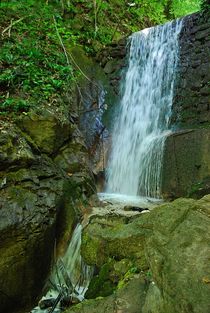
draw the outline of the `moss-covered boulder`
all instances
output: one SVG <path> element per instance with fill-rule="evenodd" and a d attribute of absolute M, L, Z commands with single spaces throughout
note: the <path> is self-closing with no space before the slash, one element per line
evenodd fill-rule
<path fill-rule="evenodd" d="M 152 233 L 146 240 L 146 252 L 152 275 L 152 277 L 160 291 L 161 296 L 159 301 L 157 301 L 156 310 L 149 310 L 145 312 L 160 313 L 174 313 L 181 312 L 208 313 L 210 310 L 210 268 L 209 264 L 210 256 L 210 197 L 209 195 L 197 201 L 190 199 L 178 199 L 172 203 L 164 205 L 159 208 L 153 210 L 150 215 L 153 226 Z M 157 290 L 153 290 L 153 295 L 157 294 Z M 157 309 L 158 305 L 161 309 Z"/>
<path fill-rule="evenodd" d="M 101 270 L 94 280 L 95 286 L 95 296 L 104 294 L 103 287 L 108 283 L 112 282 L 113 291 L 125 284 L 127 278 L 127 274 L 114 276 L 116 272 L 114 270 L 117 264 L 121 262 L 125 256 L 132 264 L 128 274 L 132 273 L 132 267 L 135 266 L 144 272 L 145 280 L 149 287 L 144 303 L 136 312 L 149 313 L 176 313 L 180 312 L 191 313 L 208 313 L 210 309 L 210 269 L 209 265 L 210 255 L 210 194 L 199 200 L 180 198 L 171 203 L 167 203 L 153 209 L 149 213 L 130 218 L 113 215 L 105 217 L 92 217 L 89 224 L 83 231 L 82 253 L 86 261 L 90 264 L 96 264 Z M 85 304 L 73 312 L 89 312 Z M 135 289 L 133 297 L 134 301 L 140 296 L 139 289 Z M 112 298 L 108 297 L 101 302 L 111 305 Z M 91 297 L 94 296 L 94 286 L 90 285 L 90 289 Z M 108 312 L 106 306 L 101 308 L 101 313 Z M 94 311 L 97 302 L 92 302 L 91 307 Z M 103 277 L 104 269 L 109 269 Z M 113 263 L 109 262 L 111 257 Z"/>
<path fill-rule="evenodd" d="M 20 130 L 16 127 L 11 127 L 11 123 L 1 123 L 0 126 L 0 170 L 4 170 L 5 168 L 9 166 L 18 165 L 27 166 L 34 162 L 35 159 L 32 148 L 27 141 L 22 135 Z"/>
<path fill-rule="evenodd" d="M 48 109 L 44 109 L 37 113 L 31 110 L 26 116 L 20 118 L 19 123 L 18 123 L 21 129 L 28 134 L 37 146 L 41 152 L 49 154 L 55 153 L 70 137 L 76 127 L 67 119 L 65 115 L 58 116 L 60 112 L 58 112 Z"/>
<path fill-rule="evenodd" d="M 110 274 L 112 270 L 113 266 L 113 261 L 109 261 L 111 262 L 108 262 L 103 265 L 102 266 L 98 274 L 93 277 L 91 281 L 85 296 L 86 299 L 93 299 L 100 296 L 107 296 L 112 294 L 116 286 L 116 282 L 114 285 L 114 282 L 110 280 Z"/>
<path fill-rule="evenodd" d="M 148 264 L 145 258 L 145 253 L 144 249 L 145 245 L 145 239 L 150 231 L 150 224 L 147 214 L 142 214 L 141 217 L 132 219 L 117 216 L 103 217 L 93 217 L 88 226 L 84 230 L 82 237 L 82 254 L 87 264 L 100 266 L 107 262 L 109 258 L 113 258 L 117 260 L 128 258 L 133 261 L 136 266 L 143 269 L 148 267 Z"/>

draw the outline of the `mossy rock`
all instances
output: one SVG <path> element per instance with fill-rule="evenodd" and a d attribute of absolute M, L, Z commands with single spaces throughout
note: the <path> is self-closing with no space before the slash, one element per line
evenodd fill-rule
<path fill-rule="evenodd" d="M 27 166 L 31 164 L 35 161 L 35 157 L 34 156 L 33 151 L 27 140 L 22 135 L 21 131 L 16 127 L 15 126 L 8 123 L 6 123 L 1 127 L 0 134 L 0 169 L 4 170 L 7 166 L 16 165 L 23 166 Z"/>
<path fill-rule="evenodd" d="M 200 313 L 208 313 L 210 310 L 210 300 L 209 296 L 210 292 L 210 268 L 209 266 L 210 252 L 209 248 L 210 244 L 210 195 L 208 195 L 197 201 L 190 199 L 177 199 L 172 203 L 163 205 L 153 210 L 150 216 L 153 226 L 152 234 L 146 240 L 146 248 L 145 250 L 150 267 L 152 277 L 163 296 L 163 302 L 164 308 L 161 313 L 191 312 Z"/>
<path fill-rule="evenodd" d="M 140 312 L 145 300 L 146 293 L 148 288 L 143 277 L 136 275 L 125 285 L 121 289 L 116 291 L 114 294 L 107 297 L 102 298 L 100 297 L 95 299 L 87 300 L 78 305 L 72 307 L 66 310 L 65 313 L 106 313 L 104 312 L 111 313 L 119 312 L 126 313 L 133 313 Z"/>
<path fill-rule="evenodd" d="M 205 178 L 201 181 L 193 184 L 190 189 L 189 193 L 189 197 L 196 199 L 200 199 L 202 197 L 207 194 L 210 194 L 210 177 L 203 177 Z"/>
<path fill-rule="evenodd" d="M 64 117 L 64 120 L 58 117 L 58 116 L 55 112 L 47 110 L 43 110 L 40 114 L 30 111 L 26 116 L 22 116 L 17 122 L 20 128 L 28 135 L 29 135 L 36 145 L 40 150 L 42 152 L 49 154 L 55 153 L 70 137 L 74 129 L 74 125 L 72 124 Z"/>
<path fill-rule="evenodd" d="M 84 229 L 82 237 L 82 245 L 81 249 L 83 257 L 88 264 L 93 265 L 95 264 L 100 267 L 103 264 L 107 262 L 109 258 L 113 258 L 117 260 L 128 258 L 141 269 L 147 268 L 147 262 L 145 258 L 144 249 L 145 239 L 150 231 L 150 227 L 147 215 L 145 214 L 129 223 L 126 219 L 114 216 L 105 218 L 101 217 L 92 218 L 90 224 Z"/>

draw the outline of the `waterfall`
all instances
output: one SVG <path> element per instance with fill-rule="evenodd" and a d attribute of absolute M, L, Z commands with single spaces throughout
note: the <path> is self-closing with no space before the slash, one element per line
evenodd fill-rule
<path fill-rule="evenodd" d="M 62 262 L 67 270 L 68 271 L 71 282 L 75 288 L 75 292 L 76 292 L 75 296 L 79 298 L 81 302 L 84 298 L 85 292 L 87 291 L 90 280 L 92 277 L 93 272 L 93 268 L 92 267 L 85 264 L 81 256 L 80 251 L 81 243 L 82 225 L 78 224 L 73 233 L 71 241 L 63 259 Z"/>
<path fill-rule="evenodd" d="M 54 267 L 53 271 L 49 280 L 51 287 L 45 296 L 41 299 L 40 303 L 45 301 L 49 301 L 50 303 L 49 307 L 56 302 L 57 298 L 59 300 L 53 312 L 57 313 L 61 313 L 60 306 L 60 300 L 63 298 L 76 298 L 81 302 L 84 298 L 85 292 L 87 291 L 89 284 L 93 274 L 93 267 L 86 265 L 83 260 L 80 253 L 81 241 L 82 225 L 78 224 L 73 233 L 70 243 L 66 252 L 63 258 L 59 258 L 56 263 Z M 42 309 L 38 306 L 31 311 L 31 313 L 46 313 L 50 312 L 48 308 Z"/>
<path fill-rule="evenodd" d="M 173 96 L 173 92 L 179 48 L 178 39 L 181 28 L 181 21 L 177 20 L 155 27 L 149 28 L 133 34 L 130 38 L 130 46 L 128 67 L 123 85 L 123 93 L 117 118 L 116 119 L 112 137 L 112 148 L 107 171 L 107 181 L 106 192 L 123 194 L 135 196 L 139 195 L 153 197 L 160 197 L 160 188 L 162 159 L 165 136 L 170 132 L 169 125 Z"/>

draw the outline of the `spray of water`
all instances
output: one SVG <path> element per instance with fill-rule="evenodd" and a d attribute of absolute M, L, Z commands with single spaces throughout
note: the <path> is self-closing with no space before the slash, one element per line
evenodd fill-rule
<path fill-rule="evenodd" d="M 129 63 L 123 87 L 124 91 L 120 105 L 120 111 L 116 120 L 113 133 L 112 150 L 108 164 L 106 192 L 131 195 L 135 196 L 139 195 L 153 197 L 160 197 L 160 188 L 163 148 L 166 136 L 169 132 L 169 122 L 173 97 L 173 91 L 179 50 L 178 39 L 181 28 L 181 20 L 167 23 L 163 25 L 147 29 L 133 34 L 130 38 L 130 44 Z"/>

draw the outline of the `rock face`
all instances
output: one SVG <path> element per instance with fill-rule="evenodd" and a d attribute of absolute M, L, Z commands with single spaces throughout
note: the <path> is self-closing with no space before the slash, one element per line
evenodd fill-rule
<path fill-rule="evenodd" d="M 210 129 L 193 129 L 191 130 L 187 130 L 174 133 L 166 138 L 163 161 L 162 190 L 163 197 L 172 199 L 177 197 L 186 196 L 201 197 L 205 194 L 210 193 Z"/>
<path fill-rule="evenodd" d="M 0 249 L 0 300 L 2 312 L 13 312 L 19 307 L 29 306 L 40 293 L 50 269 L 56 237 L 59 246 L 62 237 L 62 245 L 59 249 L 63 250 L 70 236 L 79 214 L 78 208 L 95 190 L 92 174 L 88 166 L 87 151 L 78 130 L 76 125 L 60 112 L 44 109 L 38 114 L 31 112 L 12 123 L 5 121 L 0 121 Z"/>
<path fill-rule="evenodd" d="M 98 266 L 102 270 L 105 265 L 109 268 L 108 274 L 104 276 L 104 283 L 115 280 L 114 294 L 103 300 L 95 300 L 91 302 L 87 302 L 66 312 L 95 312 L 97 306 L 101 308 L 100 313 L 112 313 L 118 312 L 112 304 L 113 298 L 118 299 L 118 289 L 122 287 L 122 292 L 136 274 L 131 274 L 140 271 L 141 275 L 136 279 L 143 284 L 143 288 L 137 288 L 128 302 L 131 306 L 121 308 L 120 312 L 159 313 L 208 313 L 210 309 L 210 269 L 209 265 L 210 253 L 210 196 L 208 195 L 197 201 L 192 199 L 178 199 L 171 203 L 165 204 L 153 209 L 150 213 L 146 213 L 126 219 L 112 216 L 102 217 L 92 217 L 90 223 L 84 230 L 82 244 L 82 253 L 87 263 Z M 139 300 L 143 299 L 138 308 L 132 309 L 132 304 Z M 119 274 L 118 268 L 125 268 Z M 102 278 L 101 271 L 97 277 Z M 99 283 L 103 286 L 103 280 Z"/>
<path fill-rule="evenodd" d="M 90 157 L 92 169 L 95 175 L 97 187 L 98 191 L 102 191 L 104 182 L 104 169 L 107 163 L 107 158 L 110 148 L 110 143 L 109 132 L 112 127 L 112 121 L 119 98 L 119 85 L 122 69 L 125 65 L 125 55 L 126 51 L 125 44 L 126 44 L 125 40 L 121 40 L 119 44 L 112 44 L 112 46 L 100 52 L 94 60 L 86 55 L 80 46 L 76 46 L 71 48 L 70 52 L 74 59 L 77 65 L 74 69 L 78 70 L 78 66 L 82 71 L 77 83 L 77 97 L 80 104 L 78 108 L 79 114 L 79 127 L 85 139 Z"/>
<path fill-rule="evenodd" d="M 177 76 L 177 82 L 175 88 L 172 122 L 176 125 L 178 124 L 180 128 L 209 127 L 210 119 L 209 97 L 210 93 L 208 84 L 210 79 L 210 64 L 209 66 L 210 56 L 209 38 L 210 34 L 210 18 L 208 12 L 206 15 L 200 14 L 193 14 L 188 16 L 183 19 L 183 24 L 180 36 L 180 55 L 179 66 Z"/>
<path fill-rule="evenodd" d="M 112 86 L 116 95 L 119 95 L 120 91 L 119 85 L 122 77 L 123 71 L 123 69 L 127 66 L 126 62 L 127 44 L 126 38 L 123 38 L 125 39 L 121 39 L 118 43 L 113 44 L 99 53 L 98 54 L 96 58 L 97 60 L 100 64 L 108 78 L 111 86 Z"/>
<path fill-rule="evenodd" d="M 210 51 L 209 49 L 210 21 L 208 14 L 193 14 L 184 18 L 179 40 L 180 44 L 180 57 L 178 67 L 177 80 L 175 86 L 171 123 L 172 129 L 178 131 L 166 138 L 163 162 L 162 187 L 162 193 L 165 198 L 176 198 L 182 196 L 192 196 L 198 198 L 210 192 L 210 180 L 209 153 L 210 149 L 209 132 L 210 119 L 209 88 L 208 84 L 210 79 L 209 61 Z"/>
<path fill-rule="evenodd" d="M 155 283 L 159 289 L 162 298 L 156 306 L 156 310 L 151 311 L 147 310 L 146 312 L 171 313 L 185 312 L 206 313 L 210 311 L 210 301 L 209 297 L 210 291 L 210 271 L 209 262 L 210 252 L 209 248 L 210 240 L 210 197 L 209 195 L 196 202 L 190 199 L 178 199 L 171 204 L 167 204 L 153 211 L 151 216 L 153 223 L 152 233 L 146 241 L 146 252 L 152 275 Z M 153 289 L 153 296 L 157 292 Z"/>

